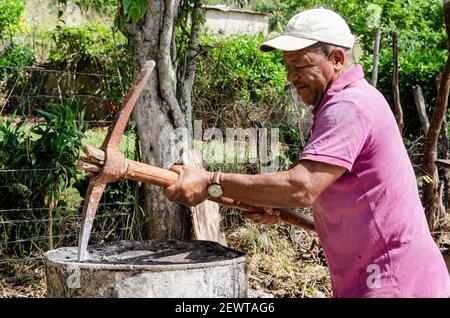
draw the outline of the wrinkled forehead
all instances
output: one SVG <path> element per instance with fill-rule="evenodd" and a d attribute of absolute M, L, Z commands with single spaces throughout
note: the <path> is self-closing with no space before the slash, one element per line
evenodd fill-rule
<path fill-rule="evenodd" d="M 316 59 L 318 54 L 319 54 L 316 49 L 310 47 L 301 50 L 293 51 L 284 51 L 284 60 L 286 64 L 297 63 L 309 63 Z"/>

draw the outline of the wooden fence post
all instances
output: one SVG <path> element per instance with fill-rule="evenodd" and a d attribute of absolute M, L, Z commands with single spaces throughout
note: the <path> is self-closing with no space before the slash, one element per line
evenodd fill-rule
<path fill-rule="evenodd" d="M 398 82 L 398 51 L 397 36 L 396 32 L 392 33 L 393 56 L 393 77 L 392 86 L 394 101 L 394 112 L 397 123 L 401 134 L 402 134 L 404 125 L 403 118 L 403 113 L 400 101 L 400 96 Z"/>

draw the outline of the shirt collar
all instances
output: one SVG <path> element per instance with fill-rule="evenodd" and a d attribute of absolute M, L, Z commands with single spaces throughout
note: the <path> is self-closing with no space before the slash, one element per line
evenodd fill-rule
<path fill-rule="evenodd" d="M 337 79 L 334 81 L 326 92 L 320 104 L 312 110 L 313 114 L 316 114 L 319 109 L 331 99 L 335 95 L 343 90 L 347 87 L 355 82 L 364 78 L 364 72 L 361 65 L 355 65 L 350 68 Z"/>

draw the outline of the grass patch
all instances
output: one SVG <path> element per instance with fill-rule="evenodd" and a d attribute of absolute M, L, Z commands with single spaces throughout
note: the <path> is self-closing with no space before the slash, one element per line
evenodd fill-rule
<path fill-rule="evenodd" d="M 95 147 L 99 148 L 102 144 L 107 134 L 108 127 L 96 127 L 98 128 L 93 128 L 86 131 L 85 136 L 82 141 L 82 144 L 86 144 Z M 124 133 L 121 140 L 120 145 L 120 151 L 129 159 L 135 159 L 135 149 L 136 137 L 135 132 L 129 131 Z"/>
<path fill-rule="evenodd" d="M 331 284 L 323 253 L 319 245 L 317 235 L 303 230 L 295 230 L 296 236 L 294 240 L 291 226 L 284 224 L 270 226 L 260 225 L 247 221 L 245 225 L 228 232 L 227 239 L 230 247 L 245 251 L 249 255 L 248 268 L 249 286 L 250 290 L 279 297 L 297 297 L 310 298 L 319 296 L 332 297 Z"/>

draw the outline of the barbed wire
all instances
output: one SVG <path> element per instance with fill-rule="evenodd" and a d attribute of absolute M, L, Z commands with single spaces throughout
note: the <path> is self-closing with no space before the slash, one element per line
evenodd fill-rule
<path fill-rule="evenodd" d="M 99 77 L 111 78 L 114 77 L 119 77 L 119 75 L 102 74 L 98 73 L 77 72 L 65 71 L 57 70 L 42 68 L 43 67 L 29 66 L 18 67 L 10 66 L 0 65 L 0 68 L 13 70 L 20 71 L 26 70 L 37 71 L 47 73 L 67 74 L 72 75 L 88 76 Z"/>
<path fill-rule="evenodd" d="M 46 207 L 42 207 L 40 208 L 26 208 L 8 209 L 0 210 L 0 212 L 11 212 L 28 211 L 32 211 L 36 210 L 36 211 L 40 210 L 45 211 L 51 210 L 51 208 Z M 132 202 L 111 202 L 109 203 L 101 203 L 100 202 L 99 207 L 105 206 L 124 205 L 134 205 L 134 203 Z M 68 207 L 63 206 L 61 207 L 57 207 L 53 208 L 53 210 L 58 209 L 64 210 L 71 209 L 77 209 L 82 208 L 85 206 L 83 205 L 78 205 L 80 206 Z"/>
<path fill-rule="evenodd" d="M 34 241 L 32 242 L 38 241 L 42 241 L 47 240 L 49 236 L 45 235 L 41 236 L 39 236 L 18 240 L 12 241 L 2 242 L 3 245 L 8 244 L 14 244 L 27 242 Z M 111 233 L 116 230 L 123 231 L 131 230 L 133 228 L 131 227 L 126 227 L 124 228 L 120 228 L 116 229 L 115 227 L 112 231 L 102 231 L 92 232 L 91 235 L 96 234 Z M 78 236 L 80 234 L 78 233 L 71 233 L 73 234 L 69 234 L 53 235 L 52 237 L 53 239 L 58 238 L 62 238 Z"/>
<path fill-rule="evenodd" d="M 104 101 L 108 101 L 109 99 L 105 97 L 100 97 L 95 95 L 81 94 L 74 94 L 67 97 L 55 95 L 46 95 L 42 94 L 40 95 L 28 95 L 25 99 L 23 96 L 17 95 L 9 95 L 9 98 L 17 98 L 22 100 L 22 102 L 34 98 L 36 99 L 40 98 L 45 99 L 58 99 L 71 100 L 75 98 L 91 98 Z M 101 106 L 103 105 L 98 105 Z"/>
<path fill-rule="evenodd" d="M 51 168 L 41 169 L 37 168 L 35 169 L 6 169 L 0 170 L 0 173 L 4 173 L 19 172 L 26 172 L 37 171 L 46 172 L 58 170 L 55 168 Z"/>
<path fill-rule="evenodd" d="M 78 123 L 88 123 L 105 124 L 111 124 L 115 122 L 116 121 L 110 120 L 84 120 L 80 121 L 76 120 L 73 122 Z M 38 119 L 34 122 L 37 124 L 45 124 L 45 120 L 42 120 Z M 125 132 L 124 136 L 126 134 Z"/>
<path fill-rule="evenodd" d="M 61 217 L 55 218 L 49 219 L 51 218 L 41 219 L 21 220 L 14 220 L 0 221 L 0 224 L 28 224 L 43 223 L 51 220 L 54 221 L 73 220 L 77 220 L 81 219 L 81 216 L 74 216 L 70 217 Z M 127 213 L 118 213 L 116 214 L 107 214 L 97 215 L 94 217 L 95 219 L 99 218 L 108 217 L 114 216 L 114 217 L 130 215 Z"/>

